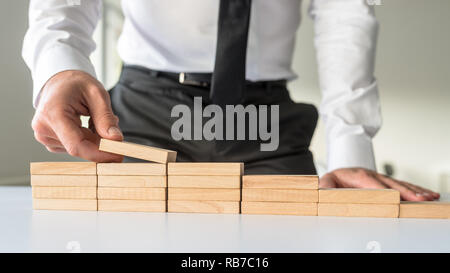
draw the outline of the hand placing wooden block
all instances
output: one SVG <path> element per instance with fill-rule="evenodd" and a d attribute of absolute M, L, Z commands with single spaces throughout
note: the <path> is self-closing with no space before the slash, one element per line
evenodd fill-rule
<path fill-rule="evenodd" d="M 231 201 L 186 201 L 168 200 L 168 212 L 191 213 L 215 213 L 234 214 L 232 213 L 239 214 L 239 202 Z"/>
<path fill-rule="evenodd" d="M 319 183 L 318 176 L 294 175 L 244 175 L 242 178 L 242 188 L 277 189 L 318 189 Z"/>
<path fill-rule="evenodd" d="M 97 176 L 93 175 L 31 175 L 31 185 L 34 186 L 47 186 L 47 187 L 51 186 L 64 187 L 97 187 Z"/>
<path fill-rule="evenodd" d="M 114 141 L 105 139 L 101 139 L 100 143 L 99 150 L 106 152 L 117 154 L 140 159 L 160 163 L 175 162 L 177 153 L 174 151 L 153 147 L 137 144 L 125 142 Z"/>
<path fill-rule="evenodd" d="M 240 189 L 208 189 L 186 188 L 168 188 L 168 200 L 196 201 L 240 201 Z"/>
<path fill-rule="evenodd" d="M 352 217 L 374 217 L 393 218 L 397 218 L 399 214 L 399 204 L 355 204 L 333 203 L 318 203 L 318 216 L 329 216 Z"/>
<path fill-rule="evenodd" d="M 253 189 L 243 188 L 242 191 L 242 201 L 257 201 L 280 202 L 286 202 L 309 203 L 318 203 L 318 190 L 306 190 L 284 189 L 259 189 L 251 188 Z"/>
<path fill-rule="evenodd" d="M 167 185 L 167 176 L 158 176 L 153 176 L 98 176 L 98 187 L 109 187 L 124 188 L 122 187 L 131 188 L 165 188 Z"/>
<path fill-rule="evenodd" d="M 435 218 L 450 219 L 450 202 L 439 202 L 432 201 L 428 202 L 400 202 L 400 218 Z"/>
<path fill-rule="evenodd" d="M 33 186 L 32 189 L 32 194 L 33 198 L 42 199 L 97 199 L 97 187 L 47 187 Z"/>
<path fill-rule="evenodd" d="M 98 200 L 98 211 L 108 211 L 129 212 L 166 212 L 166 202 L 162 201 L 134 200 Z"/>
<path fill-rule="evenodd" d="M 279 215 L 287 215 L 310 216 L 317 216 L 317 203 L 304 203 L 282 202 L 252 202 L 243 201 L 241 204 L 241 214 L 256 214 Z"/>
<path fill-rule="evenodd" d="M 400 195 L 399 191 L 390 189 L 363 189 L 343 188 L 334 189 L 319 189 L 319 203 L 334 203 L 367 204 L 400 204 Z"/>
<path fill-rule="evenodd" d="M 166 200 L 166 188 L 128 188 L 98 187 L 98 199 L 101 200 L 159 200 L 161 201 Z"/>
<path fill-rule="evenodd" d="M 97 200 L 87 200 L 65 199 L 33 199 L 33 209 L 38 210 L 69 210 L 92 211 L 97 211 Z"/>
<path fill-rule="evenodd" d="M 122 176 L 136 175 L 149 176 L 157 175 L 159 176 L 167 174 L 167 168 L 165 164 L 153 163 L 97 163 L 97 175 L 101 175 L 103 176 L 107 175 Z"/>
<path fill-rule="evenodd" d="M 34 162 L 30 164 L 30 174 L 33 175 L 96 175 L 96 163 L 90 162 Z"/>
<path fill-rule="evenodd" d="M 207 175 L 220 176 L 228 175 L 235 176 L 241 176 L 244 172 L 244 163 L 235 163 L 231 162 L 223 163 L 200 163 L 197 162 L 193 163 L 168 163 L 168 175 L 192 175 L 203 176 Z"/>
<path fill-rule="evenodd" d="M 175 188 L 235 188 L 239 189 L 241 182 L 241 176 L 200 176 L 196 175 L 194 176 L 168 176 L 168 187 Z"/>

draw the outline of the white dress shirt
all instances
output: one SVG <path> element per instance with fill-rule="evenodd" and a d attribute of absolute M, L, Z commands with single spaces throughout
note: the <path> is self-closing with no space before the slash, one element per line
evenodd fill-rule
<path fill-rule="evenodd" d="M 378 25 L 371 7 L 363 0 L 311 0 L 309 12 L 314 21 L 316 46 L 320 83 L 323 97 L 320 112 L 326 127 L 328 151 L 328 171 L 345 167 L 363 167 L 375 170 L 375 164 L 372 143 L 372 138 L 381 126 L 381 118 L 377 85 L 374 75 L 374 60 Z M 121 2 L 126 19 L 119 42 L 118 51 L 124 63 L 138 65 L 157 70 L 176 72 L 212 72 L 214 66 L 219 0 L 126 0 Z M 69 5 L 77 1 L 61 0 L 30 0 L 29 28 L 24 41 L 23 56 L 32 73 L 34 86 L 34 106 L 38 103 L 40 90 L 47 80 L 57 73 L 66 70 L 81 70 L 95 76 L 95 70 L 89 59 L 96 46 L 91 36 L 101 15 L 102 0 L 81 0 L 79 5 Z M 296 31 L 300 23 L 301 0 L 253 0 L 247 54 L 247 79 L 252 81 L 286 79 L 290 80 L 296 77 L 291 67 Z"/>

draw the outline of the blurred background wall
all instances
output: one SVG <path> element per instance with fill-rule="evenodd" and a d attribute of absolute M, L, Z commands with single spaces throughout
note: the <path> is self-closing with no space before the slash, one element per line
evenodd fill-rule
<path fill-rule="evenodd" d="M 378 170 L 384 173 L 386 164 L 393 166 L 395 177 L 413 182 L 440 191 L 450 191 L 450 124 L 447 119 L 450 115 L 450 94 L 449 90 L 450 66 L 450 0 L 379 0 L 375 7 L 377 16 L 380 22 L 380 32 L 377 52 L 376 75 L 379 82 L 384 125 L 374 140 Z M 31 103 L 31 82 L 30 75 L 21 58 L 22 39 L 27 27 L 27 16 L 28 0 L 17 0 L 13 1 L 2 1 L 0 12 L 0 32 L 2 36 L 0 46 L 0 99 L 0 184 L 28 184 L 28 165 L 30 161 L 73 160 L 67 156 L 51 154 L 33 139 L 33 133 L 30 126 L 33 110 Z M 310 0 L 305 0 L 303 4 L 303 21 L 298 33 L 294 63 L 294 68 L 301 77 L 290 84 L 291 96 L 297 101 L 305 101 L 319 105 L 321 96 L 318 85 L 317 70 L 313 41 L 313 23 L 306 13 Z M 108 89 L 116 82 L 120 69 L 120 61 L 115 50 L 116 39 L 120 32 L 122 20 L 118 0 L 105 1 L 104 20 L 100 22 L 95 35 L 98 47 L 92 58 L 100 78 Z M 317 163 L 322 170 L 325 166 L 326 158 L 325 135 L 321 122 L 314 137 L 312 147 Z"/>

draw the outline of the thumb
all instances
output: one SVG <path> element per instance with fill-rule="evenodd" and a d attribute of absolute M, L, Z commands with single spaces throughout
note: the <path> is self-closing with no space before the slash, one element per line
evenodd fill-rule
<path fill-rule="evenodd" d="M 123 135 L 118 125 L 118 117 L 114 115 L 112 109 L 109 95 L 106 90 L 99 89 L 97 94 L 88 98 L 88 104 L 90 115 L 96 131 L 100 137 L 113 140 L 122 141 L 123 139 Z"/>
<path fill-rule="evenodd" d="M 339 185 L 337 185 L 335 177 L 330 173 L 329 173 L 322 176 L 319 181 L 319 188 L 335 188 Z"/>

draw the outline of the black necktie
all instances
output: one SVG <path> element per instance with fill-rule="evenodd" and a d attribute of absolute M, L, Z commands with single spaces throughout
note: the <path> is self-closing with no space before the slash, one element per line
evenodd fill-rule
<path fill-rule="evenodd" d="M 212 80 L 210 97 L 213 103 L 223 106 L 230 104 L 234 105 L 240 103 L 243 97 L 245 86 L 245 73 L 247 44 L 251 4 L 251 0 L 220 0 L 217 42 L 215 64 Z"/>

